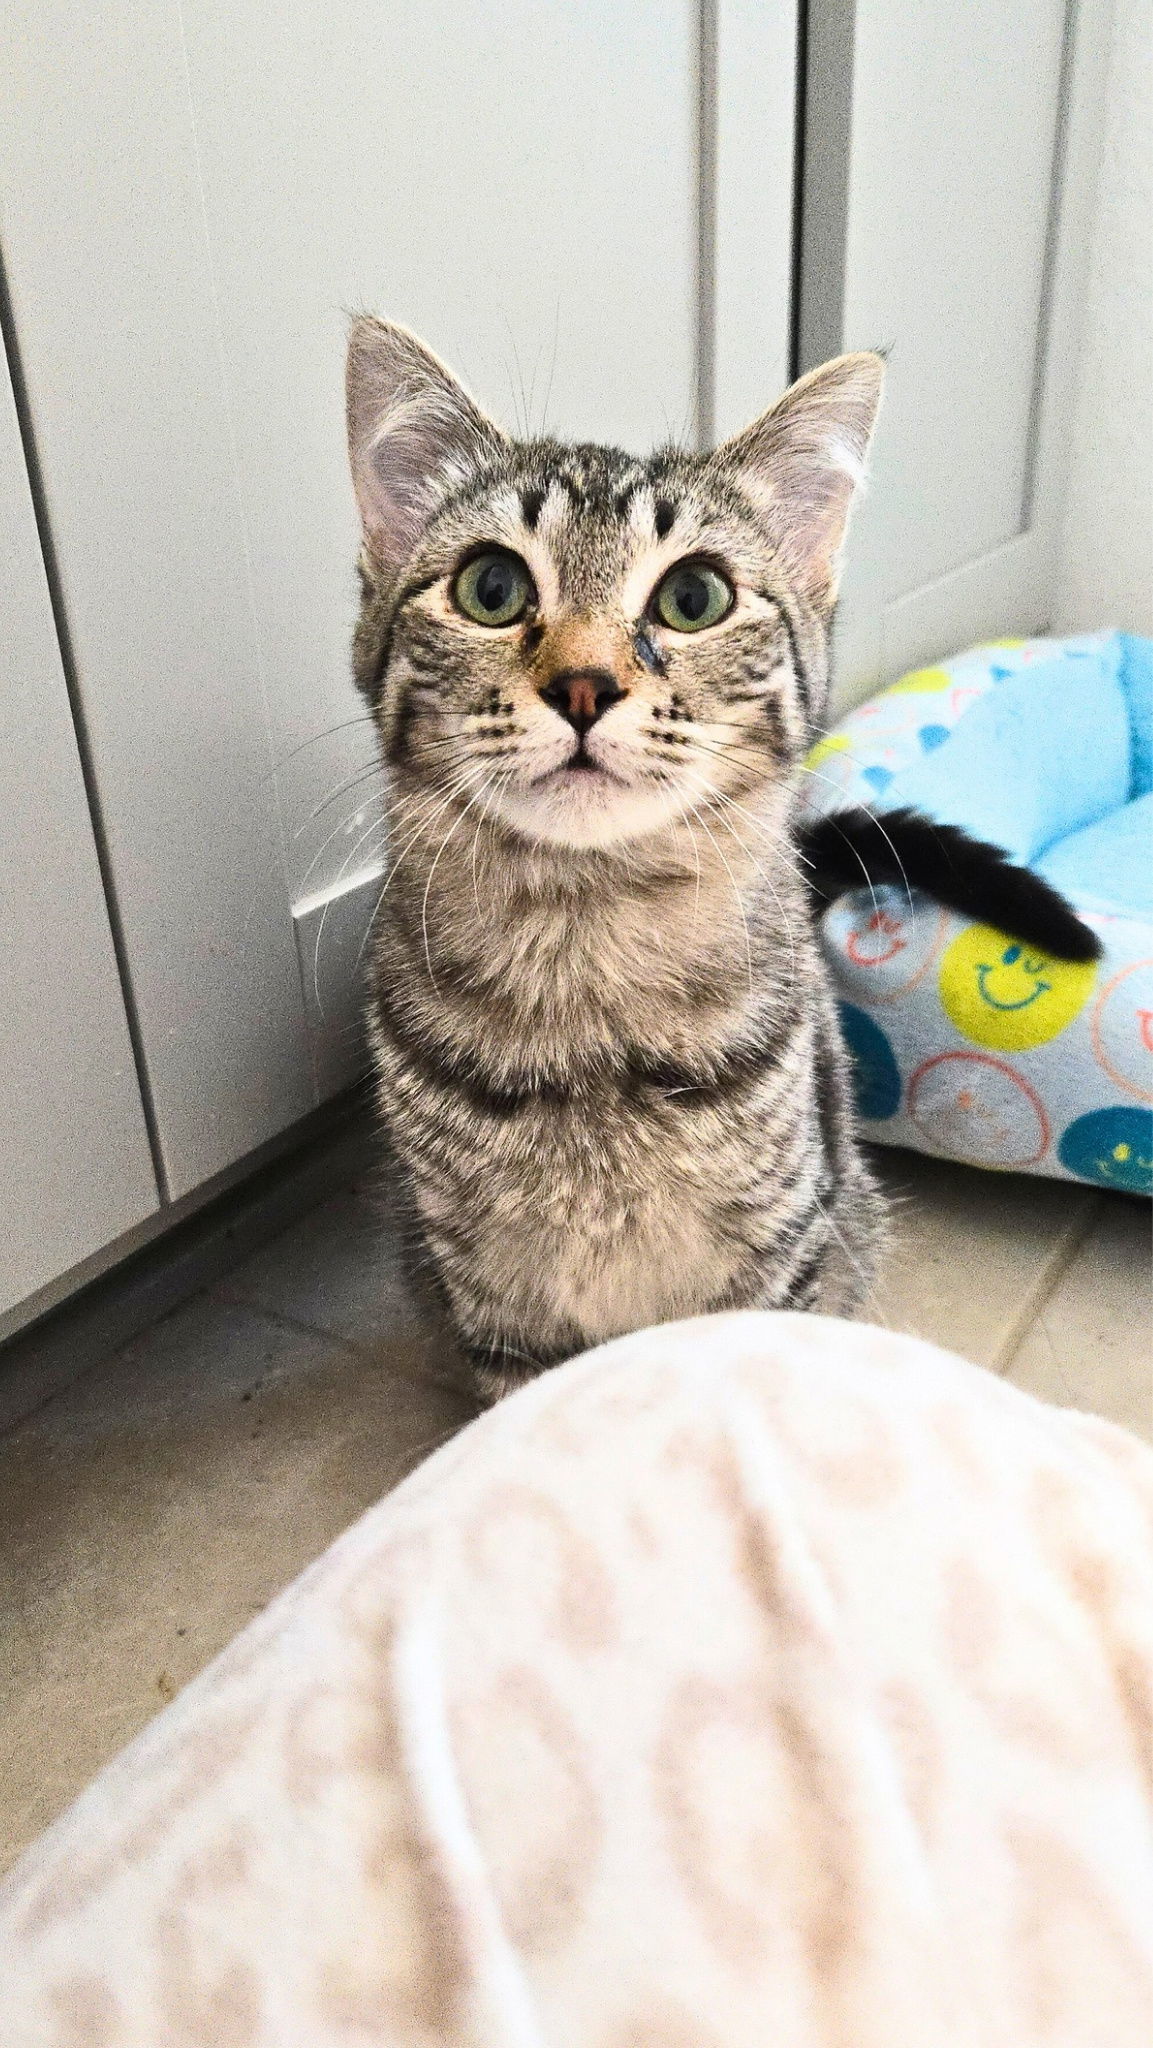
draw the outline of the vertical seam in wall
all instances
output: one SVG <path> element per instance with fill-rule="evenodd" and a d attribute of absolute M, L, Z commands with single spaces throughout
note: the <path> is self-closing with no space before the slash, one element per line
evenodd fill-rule
<path fill-rule="evenodd" d="M 799 29 L 797 94 L 802 111 L 798 123 L 793 318 L 794 375 L 800 374 L 843 350 L 845 278 L 849 217 L 849 195 L 855 50 L 855 0 L 800 0 L 803 17 L 803 45 Z"/>
<path fill-rule="evenodd" d="M 129 952 L 111 858 L 109 837 L 94 761 L 94 751 L 85 711 L 49 514 L 47 498 L 5 266 L 0 251 L 0 344 L 6 356 L 45 578 L 88 807 L 96 855 L 153 1170 L 161 1203 L 172 1201 L 157 1121 L 141 1024 L 132 981 Z"/>
<path fill-rule="evenodd" d="M 809 0 L 797 0 L 796 9 L 793 176 L 790 266 L 789 341 L 789 378 L 795 381 L 802 373 L 801 350 L 801 317 L 803 278 L 802 254 L 805 228 L 805 158 L 807 143 L 808 62 L 809 56 Z"/>
<path fill-rule="evenodd" d="M 697 55 L 696 130 L 695 437 L 699 451 L 712 447 L 715 431 L 716 343 L 717 148 L 718 0 L 699 0 Z"/>
<path fill-rule="evenodd" d="M 1063 24 L 1047 214 L 1042 263 L 1026 441 L 1026 449 L 1018 532 L 1023 535 L 1031 530 L 1035 511 L 1040 432 L 1042 423 L 1054 293 L 1067 174 L 1068 138 L 1073 72 L 1080 20 L 1080 0 L 1066 0 Z"/>

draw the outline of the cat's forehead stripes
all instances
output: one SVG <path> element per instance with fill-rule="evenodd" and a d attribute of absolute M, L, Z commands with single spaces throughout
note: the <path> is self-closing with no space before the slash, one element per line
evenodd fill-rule
<path fill-rule="evenodd" d="M 665 538 L 676 520 L 678 508 L 675 498 L 653 473 L 653 465 L 641 463 L 607 448 L 551 451 L 532 480 L 519 486 L 523 522 L 530 531 L 535 531 L 554 493 L 562 494 L 564 502 L 575 514 L 614 519 L 620 525 L 642 525 L 659 540 Z"/>
<path fill-rule="evenodd" d="M 547 491 L 539 485 L 531 485 L 521 493 L 521 509 L 523 522 L 530 532 L 535 530 L 542 511 Z"/>

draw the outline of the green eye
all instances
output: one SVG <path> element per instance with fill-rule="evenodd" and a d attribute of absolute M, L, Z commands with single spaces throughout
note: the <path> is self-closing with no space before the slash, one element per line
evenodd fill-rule
<path fill-rule="evenodd" d="M 474 558 L 459 573 L 453 587 L 453 597 L 460 610 L 474 622 L 491 627 L 505 627 L 517 622 L 524 614 L 534 594 L 532 581 L 526 566 L 515 554 L 502 550 L 491 550 Z"/>
<path fill-rule="evenodd" d="M 727 615 L 735 600 L 734 588 L 723 575 L 706 563 L 689 561 L 676 566 L 665 577 L 655 593 L 654 608 L 657 618 L 665 625 L 681 633 L 697 632 L 714 625 Z"/>

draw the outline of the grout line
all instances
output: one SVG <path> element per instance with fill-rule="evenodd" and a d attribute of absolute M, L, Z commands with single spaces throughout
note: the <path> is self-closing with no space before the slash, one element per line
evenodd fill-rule
<path fill-rule="evenodd" d="M 1007 1376 L 1017 1354 L 1030 1330 L 1042 1317 L 1060 1282 L 1087 1238 L 1103 1207 L 1103 1195 L 1094 1193 L 1079 1212 L 1058 1234 L 1047 1257 L 997 1346 L 990 1368 L 1000 1375 Z"/>
<path fill-rule="evenodd" d="M 461 1372 L 452 1370 L 412 1375 L 379 1354 L 377 1346 L 356 1342 L 331 1329 L 314 1324 L 231 1291 L 228 1282 L 209 1290 L 212 1298 L 224 1300 L 292 1333 L 321 1338 L 360 1362 L 374 1365 L 384 1379 L 389 1379 L 402 1388 L 432 1389 L 458 1396 L 467 1402 L 472 1398 Z M 399 1332 L 395 1327 L 382 1331 L 380 1343 L 394 1341 L 398 1335 L 409 1338 L 418 1347 L 427 1343 L 431 1333 L 425 1324 L 418 1322 Z M 454 1424 L 433 1441 L 434 1448 L 454 1434 L 462 1424 Z"/>
<path fill-rule="evenodd" d="M 372 1359 L 371 1350 L 331 1328 L 319 1325 L 270 1306 L 265 1302 L 245 1294 L 225 1281 L 209 1287 L 206 1291 L 210 1298 L 241 1308 L 290 1332 L 321 1338 L 358 1359 Z"/>
<path fill-rule="evenodd" d="M 1030 1329 L 1039 1332 L 1047 1349 L 1049 1371 L 1059 1387 L 1061 1404 L 1076 1408 L 1085 1408 L 1088 1404 L 1083 1397 L 1083 1391 L 1076 1386 L 1063 1359 L 1059 1354 L 1046 1320 L 1045 1313 L 1049 1297 L 1042 1305 Z M 1048 1393 L 1046 1398 L 1053 1399 Z"/>
<path fill-rule="evenodd" d="M 133 1339 L 127 1338 L 122 1346 L 118 1345 L 107 1351 L 96 1351 L 66 1377 L 55 1380 L 27 1406 L 23 1406 L 8 1419 L 0 1422 L 0 1451 L 8 1439 L 17 1437 L 28 1425 L 36 1421 L 54 1402 L 80 1387 L 103 1366 L 109 1364 Z M 148 1327 L 155 1328 L 164 1318 L 158 1315 Z"/>

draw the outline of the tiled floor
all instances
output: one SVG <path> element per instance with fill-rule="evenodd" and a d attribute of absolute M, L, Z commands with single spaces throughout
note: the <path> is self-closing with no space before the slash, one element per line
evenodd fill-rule
<path fill-rule="evenodd" d="M 149 1330 L 54 1392 L 0 1437 L 0 1864 L 2 1868 L 102 1764 L 291 1577 L 416 1460 L 469 1417 L 468 1401 L 445 1379 L 436 1340 L 420 1331 L 367 1186 L 357 1183 L 337 1194 Z M 880 1168 L 898 1198 L 895 1239 L 872 1317 L 935 1339 L 1050 1399 L 1093 1408 L 1152 1436 L 1149 1206 L 1122 1198 L 887 1153 Z"/>

